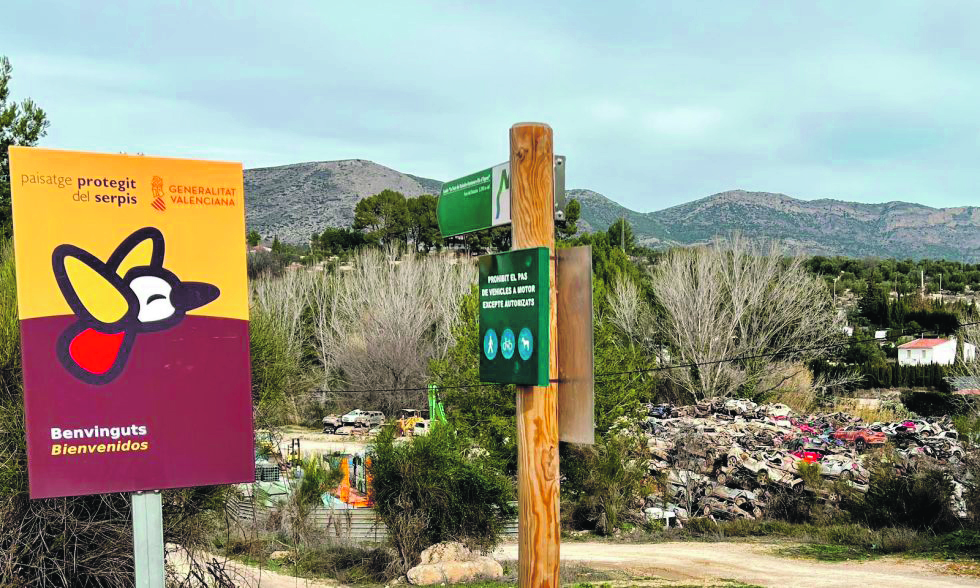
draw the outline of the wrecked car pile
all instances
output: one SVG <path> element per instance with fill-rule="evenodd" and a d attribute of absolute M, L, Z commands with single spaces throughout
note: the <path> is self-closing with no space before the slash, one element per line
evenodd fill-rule
<path fill-rule="evenodd" d="M 871 449 L 891 444 L 895 449 L 896 472 L 900 476 L 912 461 L 924 456 L 943 463 L 956 488 L 962 488 L 963 477 L 968 475 L 961 463 L 967 452 L 949 418 L 927 419 L 918 418 L 891 423 L 865 423 L 859 418 L 842 412 L 797 416 L 786 404 L 758 404 L 744 399 L 711 399 L 692 406 L 648 405 L 648 415 L 643 426 L 650 455 L 649 466 L 652 474 L 666 475 L 663 492 L 646 498 L 646 512 L 649 519 L 661 518 L 664 511 L 673 512 L 679 522 L 695 516 L 710 516 L 724 519 L 764 517 L 770 499 L 778 492 L 790 494 L 814 493 L 821 500 L 833 500 L 837 495 L 823 484 L 818 488 L 808 488 L 799 464 L 815 464 L 809 475 L 833 482 L 837 481 L 865 493 L 870 475 L 864 464 Z M 965 507 L 954 497 L 953 511 L 965 514 Z"/>

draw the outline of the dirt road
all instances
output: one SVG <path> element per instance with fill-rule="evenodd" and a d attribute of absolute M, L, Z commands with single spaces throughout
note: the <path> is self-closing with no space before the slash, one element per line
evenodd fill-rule
<path fill-rule="evenodd" d="M 282 447 L 284 451 L 288 449 L 290 440 L 296 438 L 300 439 L 300 451 L 304 457 L 310 457 L 317 454 L 342 453 L 362 453 L 371 440 L 364 436 L 353 436 L 327 435 L 313 429 L 297 427 L 287 427 L 282 433 Z"/>
<path fill-rule="evenodd" d="M 562 542 L 560 559 L 598 569 L 613 569 L 629 571 L 637 577 L 652 576 L 671 581 L 700 582 L 707 580 L 733 579 L 741 582 L 769 587 L 837 588 L 841 587 L 936 588 L 980 586 L 980 579 L 942 574 L 945 565 L 940 562 L 886 558 L 860 562 L 827 563 L 809 560 L 791 559 L 774 555 L 773 550 L 780 546 L 759 544 L 682 542 L 651 544 L 620 544 L 596 542 Z M 494 555 L 499 560 L 516 560 L 518 545 L 509 543 L 501 546 Z"/>
<path fill-rule="evenodd" d="M 339 588 L 341 584 L 325 580 L 308 580 L 294 577 L 262 569 L 220 556 L 207 553 L 199 552 L 196 557 L 197 561 L 203 564 L 212 560 L 219 562 L 230 580 L 237 586 L 241 588 Z M 190 567 L 187 555 L 183 550 L 176 550 L 170 545 L 167 554 L 167 563 L 182 580 L 186 576 Z M 208 576 L 209 586 L 212 579 Z"/>

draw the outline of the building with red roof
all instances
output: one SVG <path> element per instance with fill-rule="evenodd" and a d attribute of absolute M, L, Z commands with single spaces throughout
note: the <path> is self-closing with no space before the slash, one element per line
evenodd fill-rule
<path fill-rule="evenodd" d="M 939 364 L 937 365 L 952 365 L 956 359 L 957 342 L 955 337 L 951 338 L 921 338 L 898 346 L 898 361 L 900 365 L 907 366 Z M 973 344 L 964 343 L 964 359 L 969 362 L 975 358 L 976 348 Z"/>

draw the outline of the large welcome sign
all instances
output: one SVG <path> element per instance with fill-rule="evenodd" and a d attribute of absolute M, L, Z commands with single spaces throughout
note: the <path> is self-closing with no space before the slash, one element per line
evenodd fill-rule
<path fill-rule="evenodd" d="M 22 339 L 30 492 L 35 498 L 253 481 L 254 471 L 249 362 L 243 180 L 241 164 L 88 153 L 13 147 L 10 152 L 16 268 Z"/>

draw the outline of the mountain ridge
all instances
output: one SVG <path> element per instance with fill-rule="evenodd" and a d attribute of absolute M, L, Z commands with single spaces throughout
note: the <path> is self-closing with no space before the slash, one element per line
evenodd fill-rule
<path fill-rule="evenodd" d="M 980 262 L 980 207 L 938 208 L 897 200 L 881 203 L 859 203 L 833 198 L 802 200 L 780 193 L 737 189 L 725 191 L 682 204 L 650 212 L 638 212 L 625 207 L 597 191 L 572 188 L 566 192 L 582 204 L 581 230 L 588 232 L 603 230 L 624 215 L 632 226 L 638 243 L 655 248 L 702 243 L 737 232 L 754 239 L 778 241 L 791 251 L 813 254 L 859 257 L 932 258 Z M 294 244 L 307 242 L 311 234 L 327 227 L 350 226 L 356 201 L 386 189 L 396 190 L 408 197 L 439 193 L 442 181 L 404 173 L 361 158 L 335 161 L 307 162 L 245 170 L 246 216 L 249 228 Z"/>

